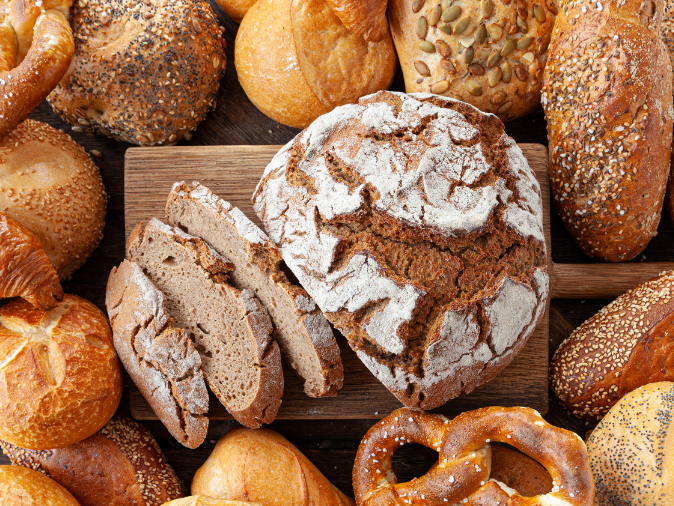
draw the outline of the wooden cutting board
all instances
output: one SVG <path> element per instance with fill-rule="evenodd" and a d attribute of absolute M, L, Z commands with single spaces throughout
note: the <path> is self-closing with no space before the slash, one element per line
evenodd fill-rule
<path fill-rule="evenodd" d="M 204 146 L 200 147 L 161 147 L 128 149 L 125 158 L 125 219 L 127 236 L 139 222 L 155 217 L 164 220 L 164 208 L 167 196 L 175 181 L 200 181 L 218 195 L 239 208 L 259 226 L 259 220 L 253 210 L 251 197 L 266 165 L 281 146 Z M 300 380 L 284 365 L 285 385 L 283 401 L 276 419 L 320 419 L 379 418 L 400 407 L 400 403 L 367 369 L 349 347 L 345 338 L 336 331 L 344 368 L 344 386 L 335 398 L 311 399 L 304 394 Z M 540 181 L 544 208 L 544 229 L 548 247 L 548 257 L 553 297 L 584 298 L 617 296 L 639 282 L 652 277 L 665 268 L 666 264 L 592 265 L 567 265 L 553 264 L 550 255 L 550 205 L 547 169 L 548 159 L 546 147 L 538 144 L 520 144 L 521 148 Z M 495 379 L 475 392 L 451 401 L 434 411 L 453 416 L 467 410 L 494 405 L 510 406 L 519 405 L 531 407 L 545 414 L 548 409 L 548 343 L 549 319 L 547 309 L 543 319 L 518 357 Z M 131 414 L 140 421 L 158 419 L 138 390 L 132 387 L 130 392 Z M 215 397 L 211 394 L 209 419 L 232 419 Z"/>

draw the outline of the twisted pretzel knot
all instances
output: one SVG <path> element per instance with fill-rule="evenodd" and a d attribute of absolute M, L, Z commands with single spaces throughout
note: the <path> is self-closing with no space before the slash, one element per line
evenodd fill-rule
<path fill-rule="evenodd" d="M 553 426 L 544 421 L 536 411 L 528 408 L 511 408 L 491 407 L 464 413 L 451 421 L 444 417 L 411 410 L 406 408 L 397 410 L 369 430 L 358 449 L 353 474 L 354 490 L 358 506 L 427 505 L 432 506 L 453 504 L 519 506 L 550 505 L 561 506 L 591 506 L 594 498 L 594 486 L 584 443 L 576 434 Z M 511 444 L 539 462 L 547 469 L 553 480 L 553 489 L 549 494 L 533 497 L 523 497 L 505 485 L 489 479 L 491 464 L 491 448 L 489 443 L 494 441 Z M 424 476 L 405 483 L 398 483 L 392 469 L 392 454 L 405 443 L 418 443 L 439 451 L 439 460 Z"/>
<path fill-rule="evenodd" d="M 5 135 L 14 129 L 56 86 L 68 70 L 74 51 L 74 40 L 68 20 L 68 13 L 73 0 L 0 0 L 0 136 Z"/>

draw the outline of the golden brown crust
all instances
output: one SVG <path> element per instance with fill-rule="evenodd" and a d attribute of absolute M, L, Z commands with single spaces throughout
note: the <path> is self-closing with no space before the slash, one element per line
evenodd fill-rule
<path fill-rule="evenodd" d="M 280 434 L 267 429 L 254 430 L 238 428 L 226 433 L 219 441 L 206 462 L 197 471 L 192 482 L 191 493 L 215 497 L 225 497 L 229 499 L 258 502 L 267 506 L 285 506 L 291 504 L 312 504 L 324 506 L 353 506 L 353 501 L 336 489 L 304 455 Z"/>
<path fill-rule="evenodd" d="M 386 16 L 387 0 L 326 0 L 331 8 L 348 30 L 362 37 L 367 41 L 378 42 L 384 39 L 388 34 L 388 21 Z"/>
<path fill-rule="evenodd" d="M 498 481 L 517 491 L 521 496 L 530 497 L 546 494 L 552 490 L 553 484 L 550 474 L 536 461 L 522 453 L 498 446 L 491 446 L 492 456 L 490 478 Z"/>
<path fill-rule="evenodd" d="M 170 500 L 183 497 L 184 493 L 182 484 L 168 463 L 151 434 L 141 425 L 127 417 L 115 416 L 100 431 L 80 442 L 64 448 L 44 451 L 26 450 L 2 441 L 0 445 L 14 465 L 27 467 L 40 472 L 54 480 L 70 492 L 82 506 L 159 506 Z"/>
<path fill-rule="evenodd" d="M 43 0 L 39 1 L 4 0 L 0 2 L 0 136 L 6 135 L 30 114 L 33 110 L 55 87 L 67 71 L 74 53 L 74 40 L 68 18 L 68 13 L 72 0 Z"/>
<path fill-rule="evenodd" d="M 645 384 L 660 381 L 674 381 L 674 336 L 671 330 L 674 323 L 674 271 L 669 271 L 636 287 L 618 298 L 580 326 L 560 346 L 553 358 L 551 366 L 552 386 L 559 399 L 575 416 L 592 419 L 600 419 L 627 393 Z"/>
<path fill-rule="evenodd" d="M 62 280 L 69 278 L 88 258 L 102 240 L 107 199 L 99 170 L 84 149 L 65 133 L 41 122 L 26 120 L 8 135 L 0 139 L 0 209 L 29 230 L 37 237 Z"/>
<path fill-rule="evenodd" d="M 626 261 L 641 252 L 655 234 L 659 222 L 667 179 L 672 138 L 672 80 L 671 61 L 660 34 L 663 6 L 662 0 L 608 0 L 596 3 L 584 0 L 576 2 L 564 1 L 556 21 L 545 72 L 542 101 L 546 112 L 550 150 L 550 181 L 555 204 L 568 230 L 587 255 L 606 261 Z"/>
<path fill-rule="evenodd" d="M 102 427 L 114 413 L 120 401 L 122 389 L 121 371 L 112 343 L 112 337 L 106 316 L 90 302 L 73 295 L 66 294 L 56 308 L 45 312 L 18 298 L 0 309 L 0 432 L 0 438 L 24 448 L 40 450 L 67 446 L 90 436 Z"/>
<path fill-rule="evenodd" d="M 224 10 L 226 14 L 232 18 L 235 22 L 240 23 L 243 18 L 251 7 L 255 4 L 257 0 L 215 0 L 218 5 Z"/>
<path fill-rule="evenodd" d="M 34 470 L 16 466 L 0 466 L 0 497 L 3 506 L 82 506 L 64 488 L 54 481 Z"/>
<path fill-rule="evenodd" d="M 40 309 L 47 310 L 54 308 L 64 295 L 56 272 L 40 243 L 35 236 L 4 213 L 0 212 L 0 298 L 15 297 L 21 297 Z"/>
<path fill-rule="evenodd" d="M 174 500 L 165 504 L 164 506 L 263 506 L 258 503 L 254 503 L 246 501 L 240 501 L 224 499 L 216 499 L 201 495 L 195 495 L 180 499 Z"/>
<path fill-rule="evenodd" d="M 154 0 L 141 4 L 132 0 L 91 0 L 75 4 L 71 17 L 75 42 L 75 56 L 67 74 L 48 98 L 54 110 L 78 132 L 95 132 L 139 145 L 173 144 L 184 137 L 188 138 L 215 104 L 219 82 L 225 70 L 226 61 L 221 33 L 211 8 L 205 0 L 176 0 L 169 2 Z"/>

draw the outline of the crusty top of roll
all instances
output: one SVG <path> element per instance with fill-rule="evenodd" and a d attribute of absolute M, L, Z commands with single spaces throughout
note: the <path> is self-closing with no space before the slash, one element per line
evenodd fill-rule
<path fill-rule="evenodd" d="M 0 505 L 5 506 L 79 506 L 78 502 L 60 485 L 53 480 L 31 469 L 17 466 L 0 466 Z"/>

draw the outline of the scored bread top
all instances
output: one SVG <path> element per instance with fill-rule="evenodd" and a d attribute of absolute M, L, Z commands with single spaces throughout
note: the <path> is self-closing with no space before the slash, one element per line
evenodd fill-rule
<path fill-rule="evenodd" d="M 192 190 L 183 182 L 174 185 L 167 202 L 166 213 L 169 223 L 199 237 L 220 254 L 230 259 L 235 269 L 229 274 L 231 283 L 239 289 L 252 289 L 269 312 L 274 325 L 274 336 L 279 342 L 292 367 L 305 380 L 304 389 L 307 395 L 314 397 L 332 395 L 342 386 L 343 372 L 339 349 L 328 322 L 323 314 L 303 288 L 290 282 L 280 269 L 281 253 L 261 229 L 252 222 L 237 208 L 215 195 L 205 186 L 195 183 Z"/>
<path fill-rule="evenodd" d="M 499 373 L 521 349 L 538 322 L 546 305 L 548 285 L 540 192 L 537 181 L 516 143 L 504 133 L 501 121 L 468 105 L 445 97 L 380 92 L 325 114 L 281 150 L 267 167 L 254 195 L 255 209 L 273 242 L 279 246 L 287 264 L 332 323 L 346 335 L 351 345 L 371 371 L 406 405 L 429 409 L 479 386 Z"/>

